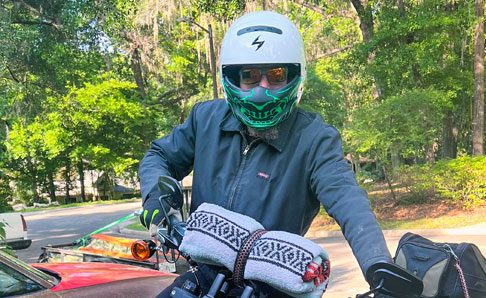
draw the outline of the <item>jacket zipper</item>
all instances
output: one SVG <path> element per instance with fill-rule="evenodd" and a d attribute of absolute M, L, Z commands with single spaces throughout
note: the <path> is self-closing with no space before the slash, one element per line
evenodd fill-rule
<path fill-rule="evenodd" d="M 253 145 L 260 141 L 260 139 L 256 139 L 245 145 L 245 147 L 242 154 L 243 156 L 239 166 L 238 172 L 236 178 L 235 176 L 235 180 L 227 205 L 227 209 L 232 210 L 237 190 L 239 186 L 242 175 L 249 155 L 248 154 Z M 246 142 L 246 138 L 244 137 L 242 138 L 245 140 L 245 144 Z"/>
<path fill-rule="evenodd" d="M 250 148 L 250 144 L 248 144 L 244 150 L 243 153 L 243 154 L 245 157 L 248 152 Z"/>

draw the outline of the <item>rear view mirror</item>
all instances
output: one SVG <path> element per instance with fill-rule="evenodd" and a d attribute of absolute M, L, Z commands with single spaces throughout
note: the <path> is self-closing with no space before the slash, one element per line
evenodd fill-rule
<path fill-rule="evenodd" d="M 181 187 L 177 180 L 169 176 L 160 176 L 158 180 L 158 186 L 162 194 L 166 194 L 162 198 L 167 204 L 173 208 L 178 210 L 182 208 L 183 204 L 183 195 Z"/>
<path fill-rule="evenodd" d="M 372 288 L 372 292 L 377 292 L 399 298 L 403 297 L 408 298 L 414 297 L 419 298 L 423 290 L 423 284 L 420 279 L 408 271 L 392 263 L 382 262 L 371 265 L 367 272 L 367 279 L 371 282 Z"/>

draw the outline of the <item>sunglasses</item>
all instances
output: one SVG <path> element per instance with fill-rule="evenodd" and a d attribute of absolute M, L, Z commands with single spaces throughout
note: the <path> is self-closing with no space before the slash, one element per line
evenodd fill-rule
<path fill-rule="evenodd" d="M 287 77 L 288 71 L 287 67 L 283 66 L 278 67 L 264 68 L 243 68 L 239 71 L 240 81 L 241 84 L 250 85 L 258 84 L 261 80 L 263 75 L 265 75 L 269 84 L 272 85 L 277 85 L 287 81 Z"/>

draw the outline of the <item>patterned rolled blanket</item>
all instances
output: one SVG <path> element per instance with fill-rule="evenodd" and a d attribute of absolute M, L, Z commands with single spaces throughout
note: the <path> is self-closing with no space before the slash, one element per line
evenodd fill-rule
<path fill-rule="evenodd" d="M 197 262 L 225 267 L 233 273 L 233 281 L 237 284 L 241 284 L 242 279 L 260 281 L 268 284 L 273 287 L 294 297 L 304 298 L 311 297 L 320 297 L 325 290 L 329 281 L 330 265 L 327 253 L 318 245 L 313 242 L 298 235 L 280 231 L 265 231 L 262 225 L 250 217 L 230 211 L 213 204 L 203 203 L 189 218 L 185 235 L 179 249 Z"/>

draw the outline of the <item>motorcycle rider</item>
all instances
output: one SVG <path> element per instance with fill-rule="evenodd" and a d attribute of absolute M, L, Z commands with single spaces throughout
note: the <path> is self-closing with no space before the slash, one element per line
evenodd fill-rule
<path fill-rule="evenodd" d="M 225 35 L 220 53 L 220 72 L 225 98 L 195 104 L 187 120 L 168 135 L 153 142 L 140 164 L 140 177 L 144 211 L 140 219 L 147 228 L 152 224 L 160 224 L 163 218 L 157 198 L 161 195 L 157 186 L 157 178 L 162 175 L 168 175 L 180 181 L 193 170 L 191 212 L 204 202 L 216 204 L 233 211 L 247 215 L 258 221 L 268 230 L 279 230 L 304 235 L 318 212 L 321 204 L 340 226 L 364 274 L 369 266 L 378 261 L 392 262 L 382 233 L 372 211 L 366 194 L 358 185 L 351 169 L 343 156 L 341 137 L 334 127 L 324 123 L 319 115 L 304 111 L 298 107 L 306 75 L 306 68 L 303 40 L 298 30 L 287 17 L 274 12 L 262 11 L 246 14 L 234 22 Z M 207 266 L 200 266 L 198 280 L 203 290 L 207 292 L 211 284 L 212 269 Z M 179 286 L 187 279 L 195 280 L 192 272 L 180 276 L 174 284 Z M 266 289 L 271 297 L 287 297 L 271 289 Z M 162 293 L 161 297 L 168 297 L 171 287 Z"/>

